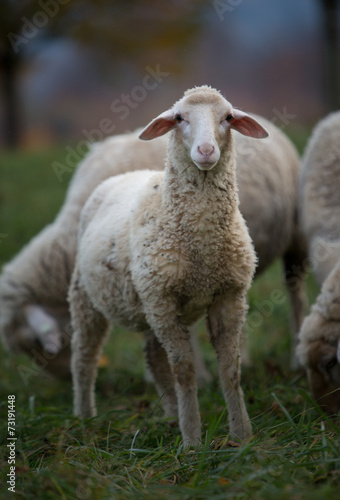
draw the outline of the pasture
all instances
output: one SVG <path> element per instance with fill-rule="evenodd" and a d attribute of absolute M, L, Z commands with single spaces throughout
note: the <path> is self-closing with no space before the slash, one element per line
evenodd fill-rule
<path fill-rule="evenodd" d="M 227 417 L 218 379 L 214 353 L 206 338 L 204 324 L 199 324 L 199 335 L 206 362 L 213 376 L 213 383 L 198 390 L 203 429 L 203 446 L 197 450 L 182 450 L 178 426 L 164 417 L 160 402 L 152 385 L 144 381 L 143 340 L 138 334 L 117 328 L 113 332 L 105 349 L 97 382 L 97 404 L 99 416 L 85 423 L 72 416 L 72 396 L 71 383 L 54 380 L 24 355 L 10 356 L 0 346 L 0 444 L 1 498 L 82 500 L 127 499 L 206 499 L 297 500 L 338 499 L 340 483 L 340 427 L 325 417 L 311 397 L 304 375 L 290 371 L 289 301 L 285 289 L 280 262 L 276 262 L 255 281 L 249 295 L 249 318 L 258 318 L 248 324 L 251 364 L 242 369 L 242 383 L 254 433 L 253 438 L 240 446 L 228 437 Z M 53 161 L 65 162 L 65 149 L 37 153 L 1 153 L 0 158 L 0 266 L 7 261 L 56 214 L 62 201 L 71 174 L 65 174 L 60 182 L 51 166 Z M 15 494 L 8 491 L 9 468 L 8 395 L 15 395 Z M 310 275 L 306 281 L 309 303 L 313 302 L 319 290 Z M 294 138 L 301 151 L 307 135 L 301 133 Z M 282 291 L 280 304 L 271 300 L 273 290 Z"/>

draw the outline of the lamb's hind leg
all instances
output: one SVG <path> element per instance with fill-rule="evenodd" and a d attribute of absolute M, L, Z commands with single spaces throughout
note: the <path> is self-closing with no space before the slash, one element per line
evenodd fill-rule
<path fill-rule="evenodd" d="M 146 348 L 145 346 L 146 359 L 149 367 L 159 395 L 162 399 L 163 407 L 166 415 L 170 417 L 178 417 L 178 412 L 177 399 L 174 384 L 175 384 L 173 375 L 169 364 L 167 355 L 163 347 L 153 333 L 148 332 L 146 336 Z"/>
<path fill-rule="evenodd" d="M 242 296 L 237 297 L 230 297 L 224 300 L 218 298 L 210 307 L 208 313 L 208 326 L 212 343 L 217 354 L 219 373 L 223 391 L 228 410 L 229 418 L 229 426 L 232 436 L 242 440 L 248 438 L 252 434 L 250 421 L 246 408 L 242 389 L 240 385 L 240 373 L 241 369 L 240 354 L 240 336 L 245 319 L 245 315 L 247 308 L 245 300 Z"/>
<path fill-rule="evenodd" d="M 96 416 L 95 396 L 94 393 L 98 362 L 107 333 L 108 329 L 108 324 L 105 318 L 95 310 L 84 289 L 81 285 L 78 278 L 76 276 L 71 285 L 69 297 L 73 331 L 72 342 L 72 346 L 71 368 L 73 380 L 74 402 L 74 414 L 86 418 Z"/>

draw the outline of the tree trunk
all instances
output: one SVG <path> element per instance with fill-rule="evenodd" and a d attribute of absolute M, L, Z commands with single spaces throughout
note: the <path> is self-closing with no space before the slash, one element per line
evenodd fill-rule
<path fill-rule="evenodd" d="M 2 55 L 1 60 L 1 64 L 3 68 L 3 93 L 5 101 L 4 104 L 4 116 L 5 138 L 5 147 L 14 148 L 18 146 L 20 141 L 20 130 L 19 105 L 17 91 L 17 83 L 16 79 L 17 75 L 17 69 L 19 65 L 19 58 L 15 55 L 10 47 Z"/>
<path fill-rule="evenodd" d="M 321 0 L 323 10 L 324 18 L 325 53 L 325 66 L 326 80 L 325 85 L 326 89 L 326 100 L 328 111 L 333 111 L 340 108 L 340 58 L 338 16 L 338 0 Z"/>

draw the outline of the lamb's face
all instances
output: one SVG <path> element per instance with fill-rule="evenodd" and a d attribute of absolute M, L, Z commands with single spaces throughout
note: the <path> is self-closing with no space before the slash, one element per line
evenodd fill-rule
<path fill-rule="evenodd" d="M 180 150 L 180 158 L 186 163 L 190 161 L 202 171 L 207 171 L 213 169 L 220 159 L 221 151 L 226 150 L 230 139 L 230 129 L 234 129 L 243 134 L 255 138 L 263 138 L 268 136 L 267 132 L 255 119 L 243 112 L 234 108 L 219 92 L 207 86 L 190 89 L 184 95 L 171 109 L 163 113 L 153 120 L 143 131 L 139 137 L 144 140 L 149 140 L 160 136 L 174 129 L 175 140 L 173 149 Z"/>
<path fill-rule="evenodd" d="M 329 415 L 336 415 L 340 409 L 340 341 L 336 344 L 331 344 L 323 340 L 317 340 L 310 343 L 308 347 L 307 358 L 307 374 L 310 386 L 314 397 L 322 409 Z"/>
<path fill-rule="evenodd" d="M 177 122 L 176 140 L 179 138 L 185 149 L 188 159 L 192 161 L 200 170 L 204 171 L 211 170 L 219 161 L 222 152 L 227 146 L 230 136 L 230 122 L 232 119 L 232 105 L 222 98 L 217 99 L 215 103 L 198 104 L 190 101 L 190 98 L 184 98 L 175 106 L 173 111 Z"/>

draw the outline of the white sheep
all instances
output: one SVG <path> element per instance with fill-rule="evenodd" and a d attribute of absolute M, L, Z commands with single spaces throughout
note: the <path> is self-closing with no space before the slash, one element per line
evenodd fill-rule
<path fill-rule="evenodd" d="M 69 343 L 71 332 L 67 294 L 74 265 L 77 241 L 77 233 L 80 213 L 86 201 L 96 186 L 109 177 L 136 168 L 135 161 L 139 158 L 138 168 L 144 169 L 161 162 L 164 157 L 166 139 L 160 140 L 160 145 L 153 143 L 147 144 L 138 140 L 138 132 L 114 136 L 93 147 L 76 172 L 70 184 L 64 204 L 54 222 L 45 228 L 23 248 L 17 256 L 3 268 L 0 278 L 0 334 L 6 348 L 14 352 L 26 352 L 39 365 L 57 376 L 70 377 L 70 348 Z M 33 369 L 22 374 L 24 378 L 37 371 Z"/>
<path fill-rule="evenodd" d="M 306 304 L 305 286 L 307 253 L 305 239 L 300 226 L 298 214 L 298 184 L 300 160 L 295 147 L 285 134 L 271 122 L 261 117 L 254 116 L 265 126 L 271 136 L 263 141 L 254 141 L 241 135 L 235 136 L 235 143 L 237 154 L 237 179 L 239 187 L 240 209 L 248 225 L 258 259 L 258 265 L 256 271 L 256 276 L 263 272 L 275 259 L 281 258 L 283 262 L 283 270 L 282 279 L 286 284 L 292 311 L 291 316 L 292 349 L 291 362 L 291 368 L 296 369 L 295 347 L 297 334 L 301 326 L 305 314 Z"/>
<path fill-rule="evenodd" d="M 34 238 L 11 262 L 4 267 L 0 279 L 0 334 L 6 347 L 14 351 L 25 351 L 39 364 L 57 376 L 69 376 L 70 351 L 69 347 L 70 321 L 66 297 L 75 257 L 77 228 L 80 211 L 91 193 L 100 182 L 111 176 L 137 169 L 159 169 L 165 157 L 166 137 L 161 137 L 156 141 L 143 142 L 138 140 L 138 133 L 134 132 L 111 137 L 93 146 L 91 151 L 80 164 L 72 180 L 63 206 L 55 221 Z M 246 220 L 258 257 L 257 276 L 277 258 L 282 258 L 293 311 L 294 332 L 298 330 L 302 322 L 304 298 L 302 273 L 305 256 L 303 243 L 296 220 L 297 202 L 297 183 L 299 160 L 296 151 L 291 142 L 280 129 L 266 119 L 258 117 L 270 133 L 270 137 L 262 141 L 255 141 L 241 134 L 235 135 L 235 145 L 237 160 L 237 176 L 241 211 Z M 208 378 L 202 363 L 198 372 L 204 378 Z M 25 374 L 36 373 L 35 368 Z M 59 354 L 54 353 L 60 348 Z"/>
<path fill-rule="evenodd" d="M 246 297 L 255 269 L 256 256 L 239 205 L 236 177 L 234 144 L 231 129 L 255 138 L 265 138 L 268 133 L 255 119 L 236 109 L 214 89 L 204 86 L 189 90 L 173 107 L 153 120 L 139 136 L 144 140 L 150 140 L 170 132 L 167 157 L 164 172 L 141 171 L 126 174 L 107 180 L 96 189 L 83 209 L 80 223 L 78 251 L 69 294 L 73 330 L 71 363 L 74 392 L 74 411 L 77 416 L 91 417 L 96 414 L 94 388 L 98 361 L 110 324 L 118 324 L 147 334 L 147 359 L 167 415 L 178 415 L 183 440 L 186 445 L 197 445 L 201 439 L 201 424 L 198 406 L 194 359 L 188 328 L 206 314 L 211 343 L 216 350 L 222 387 L 228 408 L 230 432 L 235 438 L 244 439 L 251 435 L 251 427 L 240 384 L 239 340 L 247 309 Z"/>
<path fill-rule="evenodd" d="M 321 291 L 309 314 L 304 321 L 299 336 L 299 343 L 297 347 L 297 354 L 306 370 L 312 392 L 315 398 L 326 412 L 331 415 L 336 414 L 340 409 L 340 196 L 340 111 L 329 115 L 315 127 L 303 157 L 300 186 L 301 204 L 301 220 L 308 242 L 309 256 L 317 281 L 322 286 Z"/>

